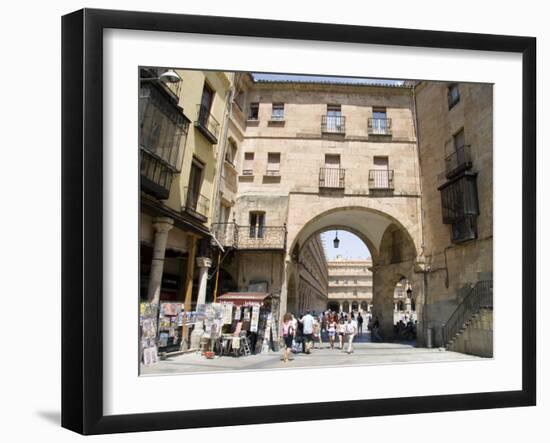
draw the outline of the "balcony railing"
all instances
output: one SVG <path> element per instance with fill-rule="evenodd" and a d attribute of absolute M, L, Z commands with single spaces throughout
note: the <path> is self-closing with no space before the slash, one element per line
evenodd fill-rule
<path fill-rule="evenodd" d="M 278 250 L 286 250 L 286 239 L 287 233 L 286 226 L 238 225 L 232 221 L 225 223 L 216 223 L 212 224 L 212 232 L 220 243 L 225 247 L 231 247 L 244 250 L 261 250 L 265 249 Z"/>
<path fill-rule="evenodd" d="M 369 170 L 369 189 L 388 190 L 394 190 L 394 171 L 392 170 L 378 169 L 380 170 Z"/>
<path fill-rule="evenodd" d="M 184 205 L 182 209 L 189 214 L 203 222 L 207 222 L 208 218 L 210 206 L 210 200 L 201 194 L 197 191 L 191 188 L 186 187 L 184 190 Z"/>
<path fill-rule="evenodd" d="M 152 153 L 140 146 L 140 168 L 141 188 L 148 193 L 160 199 L 168 199 L 171 185 L 176 170 L 172 166 Z"/>
<path fill-rule="evenodd" d="M 345 169 L 337 168 L 328 168 L 320 168 L 319 175 L 319 188 L 334 189 L 345 189 Z"/>
<path fill-rule="evenodd" d="M 368 135 L 392 135 L 392 122 L 390 118 L 368 118 Z"/>
<path fill-rule="evenodd" d="M 162 199 L 167 199 L 174 173 L 179 172 L 181 164 L 180 145 L 184 145 L 190 121 L 184 114 L 182 109 L 167 97 L 151 82 L 142 82 L 139 95 L 139 138 L 141 186 L 144 191 Z"/>
<path fill-rule="evenodd" d="M 331 134 L 345 134 L 345 117 L 343 116 L 323 115 L 321 122 L 321 132 Z"/>
<path fill-rule="evenodd" d="M 271 176 L 276 177 L 280 176 L 280 170 L 278 169 L 267 169 L 265 173 L 265 176 Z"/>
<path fill-rule="evenodd" d="M 166 82 L 160 79 L 160 76 L 168 70 L 165 68 L 153 68 L 140 68 L 140 79 L 142 83 L 149 82 L 153 82 L 162 88 L 166 92 L 170 95 L 172 100 L 174 100 L 176 104 L 179 102 L 179 98 L 182 82 L 180 77 L 180 81 L 170 82 Z"/>
<path fill-rule="evenodd" d="M 445 174 L 447 178 L 451 178 L 457 175 L 461 172 L 472 168 L 472 164 L 471 153 L 470 145 L 466 145 L 456 149 L 452 154 L 451 154 L 445 158 Z"/>
<path fill-rule="evenodd" d="M 195 122 L 195 127 L 213 144 L 217 144 L 220 124 L 212 115 L 208 107 L 199 104 L 197 107 L 197 112 L 198 118 Z"/>

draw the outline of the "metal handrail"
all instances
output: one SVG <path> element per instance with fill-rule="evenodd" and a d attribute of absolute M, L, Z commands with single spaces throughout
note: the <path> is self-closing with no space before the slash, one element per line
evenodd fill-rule
<path fill-rule="evenodd" d="M 319 188 L 345 189 L 345 169 L 339 168 L 330 168 L 324 167 L 320 168 L 319 175 Z"/>
<path fill-rule="evenodd" d="M 374 170 L 369 170 L 369 189 L 394 189 L 394 170 L 378 169 Z"/>
<path fill-rule="evenodd" d="M 451 178 L 460 172 L 464 170 L 470 169 L 472 166 L 471 149 L 471 145 L 465 145 L 458 148 L 453 152 L 445 158 L 445 174 L 447 178 Z"/>
<path fill-rule="evenodd" d="M 196 217 L 202 219 L 206 220 L 208 218 L 210 206 L 210 200 L 206 197 L 195 190 L 186 186 L 184 189 L 184 205 L 183 209 L 187 212 Z"/>
<path fill-rule="evenodd" d="M 493 309 L 493 284 L 492 280 L 486 280 L 484 281 L 478 281 L 468 294 L 451 315 L 443 327 L 442 331 L 444 347 L 447 347 L 452 339 L 456 336 L 466 323 L 471 320 L 472 316 L 484 308 Z"/>
<path fill-rule="evenodd" d="M 210 133 L 216 139 L 218 136 L 220 124 L 219 123 L 210 112 L 209 108 L 203 105 L 199 104 L 197 107 L 197 112 L 198 118 L 196 123 L 200 127 L 204 129 Z"/>
<path fill-rule="evenodd" d="M 321 121 L 321 131 L 324 133 L 345 134 L 345 117 L 340 115 L 323 115 Z"/>
<path fill-rule="evenodd" d="M 241 249 L 286 249 L 287 232 L 286 225 L 278 226 L 250 225 L 239 225 L 234 222 L 226 222 L 222 223 L 212 223 L 212 232 L 223 246 Z"/>
<path fill-rule="evenodd" d="M 368 118 L 368 133 L 374 135 L 390 135 L 392 131 L 392 122 L 391 118 Z"/>

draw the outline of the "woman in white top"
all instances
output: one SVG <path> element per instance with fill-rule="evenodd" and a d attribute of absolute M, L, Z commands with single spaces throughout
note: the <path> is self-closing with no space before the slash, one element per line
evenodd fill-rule
<path fill-rule="evenodd" d="M 342 318 L 339 323 L 338 326 L 338 336 L 339 340 L 340 350 L 343 350 L 344 337 L 346 329 L 346 326 L 344 322 L 344 319 Z"/>

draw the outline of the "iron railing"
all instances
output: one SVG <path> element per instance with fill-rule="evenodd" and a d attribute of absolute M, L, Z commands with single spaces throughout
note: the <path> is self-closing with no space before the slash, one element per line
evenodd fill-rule
<path fill-rule="evenodd" d="M 445 174 L 447 178 L 451 178 L 457 175 L 461 172 L 472 168 L 471 149 L 470 145 L 465 145 L 458 148 L 451 154 L 445 158 Z"/>
<path fill-rule="evenodd" d="M 321 122 L 321 132 L 324 133 L 341 134 L 345 134 L 345 116 L 323 115 Z"/>
<path fill-rule="evenodd" d="M 472 319 L 472 317 L 482 309 L 493 309 L 493 284 L 492 280 L 486 280 L 484 281 L 478 281 L 451 315 L 443 327 L 442 331 L 443 345 L 447 348 L 452 340 L 465 328 L 467 323 Z"/>
<path fill-rule="evenodd" d="M 266 176 L 280 176 L 280 170 L 278 169 L 267 169 L 265 173 Z"/>
<path fill-rule="evenodd" d="M 242 171 L 242 175 L 245 176 L 252 176 L 253 174 L 253 169 L 243 169 Z"/>
<path fill-rule="evenodd" d="M 388 170 L 380 169 L 378 170 L 369 170 L 369 189 L 390 190 L 394 189 L 394 170 Z"/>
<path fill-rule="evenodd" d="M 142 82 L 139 94 L 139 138 L 141 186 L 144 191 L 162 199 L 167 199 L 174 172 L 179 172 L 181 165 L 180 146 L 184 145 L 190 121 L 183 113 L 182 109 L 169 99 L 151 82 Z"/>
<path fill-rule="evenodd" d="M 176 172 L 175 168 L 149 151 L 140 146 L 139 156 L 140 164 L 140 169 L 141 189 L 150 194 L 160 199 L 168 199 L 170 190 L 174 175 Z"/>
<path fill-rule="evenodd" d="M 210 112 L 210 110 L 208 107 L 199 104 L 197 107 L 197 121 L 195 121 L 195 125 L 200 132 L 213 144 L 216 144 L 218 141 L 218 137 L 220 124 L 213 116 Z"/>
<path fill-rule="evenodd" d="M 238 249 L 253 249 L 257 250 L 270 249 L 282 250 L 286 249 L 286 244 L 287 232 L 286 225 L 280 226 L 246 225 L 238 225 L 234 222 L 228 222 L 224 223 L 212 223 L 212 231 L 218 241 L 225 247 L 230 247 Z"/>
<path fill-rule="evenodd" d="M 373 135 L 391 135 L 392 131 L 392 122 L 391 118 L 368 118 L 368 134 Z"/>
<path fill-rule="evenodd" d="M 185 187 L 184 190 L 184 205 L 182 209 L 189 214 L 198 219 L 204 222 L 206 222 L 208 218 L 210 206 L 210 200 L 193 188 Z"/>
<path fill-rule="evenodd" d="M 328 168 L 324 167 L 320 168 L 319 175 L 319 188 L 336 189 L 345 189 L 345 169 L 337 168 Z"/>

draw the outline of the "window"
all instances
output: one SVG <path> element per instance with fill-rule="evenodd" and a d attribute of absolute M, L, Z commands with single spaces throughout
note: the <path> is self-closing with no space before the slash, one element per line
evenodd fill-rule
<path fill-rule="evenodd" d="M 357 290 L 353 290 L 353 295 L 356 296 L 357 296 Z"/>
<path fill-rule="evenodd" d="M 248 120 L 258 120 L 259 112 L 259 103 L 255 102 L 251 103 L 250 103 L 249 107 Z"/>
<path fill-rule="evenodd" d="M 459 87 L 457 83 L 456 83 L 449 86 L 448 89 L 447 93 L 448 97 L 448 108 L 450 109 L 454 107 L 459 101 L 460 100 Z"/>
<path fill-rule="evenodd" d="M 373 108 L 373 117 L 371 120 L 369 127 L 371 134 L 388 134 L 390 127 L 389 123 L 391 123 L 387 117 L 386 108 Z"/>
<path fill-rule="evenodd" d="M 280 173 L 280 153 L 268 153 L 268 162 L 267 166 L 266 175 L 278 176 Z"/>
<path fill-rule="evenodd" d="M 265 224 L 265 212 L 250 212 L 249 217 L 250 226 L 249 233 L 250 238 L 264 238 Z"/>
<path fill-rule="evenodd" d="M 275 120 L 277 121 L 284 120 L 284 103 L 273 103 L 272 106 L 272 111 L 271 120 Z"/>
<path fill-rule="evenodd" d="M 245 96 L 244 91 L 240 91 L 235 95 L 234 102 L 241 111 L 243 110 L 244 106 L 244 102 Z"/>
<path fill-rule="evenodd" d="M 204 127 L 208 127 L 208 121 L 210 114 L 212 104 L 213 100 L 214 94 L 213 90 L 205 82 L 202 94 L 200 107 L 199 114 L 199 124 Z"/>
<path fill-rule="evenodd" d="M 253 175 L 253 171 L 254 153 L 252 152 L 246 152 L 244 155 L 244 161 L 242 175 Z"/>
<path fill-rule="evenodd" d="M 191 167 L 187 196 L 186 197 L 186 207 L 194 211 L 196 210 L 199 202 L 201 188 L 202 186 L 204 165 L 194 158 Z"/>
<path fill-rule="evenodd" d="M 333 133 L 345 133 L 345 120 L 341 112 L 341 105 L 329 104 L 327 107 L 327 114 L 323 117 L 322 124 L 322 132 Z"/>
<path fill-rule="evenodd" d="M 453 142 L 455 151 L 457 151 L 461 149 L 465 146 L 465 140 L 464 129 L 462 128 L 461 130 L 456 133 L 453 137 Z"/>
<path fill-rule="evenodd" d="M 237 146 L 234 140 L 230 139 L 229 142 L 227 149 L 226 148 L 225 160 L 231 164 L 234 165 L 235 160 L 237 152 Z"/>
<path fill-rule="evenodd" d="M 476 220 L 479 213 L 476 179 L 476 173 L 464 172 L 460 177 L 449 182 L 440 187 L 442 207 L 442 216 L 444 224 L 451 224 L 451 242 L 458 243 L 477 238 L 477 225 Z"/>

